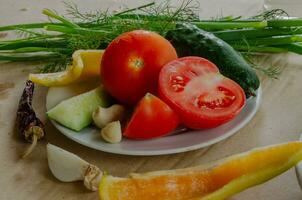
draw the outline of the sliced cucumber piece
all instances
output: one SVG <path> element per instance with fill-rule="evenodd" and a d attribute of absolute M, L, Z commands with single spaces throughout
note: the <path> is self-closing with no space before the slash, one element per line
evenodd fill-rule
<path fill-rule="evenodd" d="M 47 112 L 48 117 L 56 121 L 64 126 L 76 131 L 79 131 L 85 127 L 92 123 L 92 113 L 98 106 L 107 107 L 109 106 L 111 101 L 109 96 L 102 87 L 100 87 L 90 91 L 73 97 L 63 101 Z"/>

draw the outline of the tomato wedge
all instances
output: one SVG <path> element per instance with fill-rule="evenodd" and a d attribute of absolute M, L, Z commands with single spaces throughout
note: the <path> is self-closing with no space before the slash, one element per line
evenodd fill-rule
<path fill-rule="evenodd" d="M 239 114 L 245 104 L 246 98 L 243 90 L 237 83 L 230 79 L 221 75 L 217 67 L 212 63 L 204 58 L 196 57 L 183 57 L 168 63 L 161 70 L 159 78 L 159 93 L 161 98 L 173 109 L 178 113 L 183 123 L 190 128 L 194 129 L 213 128 L 229 121 Z"/>
<path fill-rule="evenodd" d="M 172 131 L 177 127 L 179 123 L 179 119 L 177 114 L 165 103 L 157 97 L 149 93 L 147 93 L 141 100 L 137 106 L 134 112 L 123 133 L 124 136 L 133 139 L 148 139 L 162 136 L 168 134 Z"/>

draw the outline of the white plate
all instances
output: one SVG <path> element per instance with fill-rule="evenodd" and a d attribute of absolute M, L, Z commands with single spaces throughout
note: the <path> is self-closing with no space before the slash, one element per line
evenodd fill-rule
<path fill-rule="evenodd" d="M 186 133 L 170 135 L 168 136 L 150 140 L 139 141 L 123 138 L 122 142 L 118 144 L 110 144 L 103 141 L 99 133 L 99 130 L 91 126 L 84 129 L 79 132 L 73 131 L 59 124 L 52 120 L 51 121 L 56 128 L 66 136 L 72 140 L 88 147 L 102 151 L 111 153 L 129 155 L 160 155 L 177 153 L 189 151 L 209 146 L 230 137 L 247 124 L 255 114 L 259 107 L 261 96 L 261 88 L 259 88 L 257 92 L 257 97 L 251 98 L 248 99 L 247 103 L 240 114 L 233 120 L 223 125 L 216 128 L 203 130 L 191 131 L 187 131 Z M 67 90 L 60 88 L 50 88 L 47 97 L 46 104 L 48 109 L 54 105 L 54 101 L 62 100 L 62 97 L 56 97 L 61 95 L 57 95 Z"/>

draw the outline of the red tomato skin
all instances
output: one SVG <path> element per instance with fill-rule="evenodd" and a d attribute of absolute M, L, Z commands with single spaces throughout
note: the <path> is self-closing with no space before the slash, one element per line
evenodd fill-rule
<path fill-rule="evenodd" d="M 192 129 L 201 129 L 214 128 L 218 126 L 228 122 L 240 113 L 243 108 L 245 104 L 246 100 L 245 94 L 243 90 L 237 83 L 230 79 L 225 77 L 223 78 L 223 82 L 236 91 L 237 95 L 239 98 L 238 108 L 233 112 L 229 113 L 226 115 L 219 117 L 214 117 L 203 115 L 202 111 L 198 113 L 199 112 L 192 112 L 186 109 L 181 105 L 176 100 L 172 98 L 167 94 L 164 82 L 166 81 L 164 76 L 167 70 L 167 66 L 173 64 L 178 61 L 182 62 L 186 62 L 192 59 L 195 61 L 199 59 L 201 63 L 204 62 L 211 73 L 217 73 L 217 76 L 221 76 L 218 69 L 214 64 L 207 60 L 199 57 L 189 56 L 191 57 L 185 57 L 172 61 L 164 66 L 160 72 L 159 81 L 159 90 L 158 88 L 159 97 L 165 102 L 179 115 L 181 123 Z M 195 109 L 198 110 L 198 108 Z"/>
<path fill-rule="evenodd" d="M 157 97 L 151 94 L 146 94 L 143 98 L 138 104 L 131 118 L 123 132 L 123 136 L 128 138 L 140 140 L 160 137 L 168 134 L 172 131 L 176 129 L 179 124 L 179 118 L 177 114 L 165 103 Z"/>
<path fill-rule="evenodd" d="M 136 30 L 122 34 L 112 41 L 106 49 L 102 58 L 101 67 L 101 79 L 104 86 L 110 94 L 122 103 L 129 105 L 135 105 L 147 92 L 156 93 L 158 85 L 158 78 L 161 68 L 168 62 L 177 58 L 177 54 L 174 48 L 168 40 L 156 33 L 142 30 Z"/>

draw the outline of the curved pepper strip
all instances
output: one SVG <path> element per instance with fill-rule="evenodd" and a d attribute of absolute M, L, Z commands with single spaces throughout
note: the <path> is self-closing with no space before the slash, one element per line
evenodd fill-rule
<path fill-rule="evenodd" d="M 73 61 L 71 66 L 70 64 L 65 71 L 53 73 L 31 74 L 29 75 L 29 79 L 35 83 L 45 86 L 51 87 L 52 86 L 61 86 L 70 84 L 75 82 L 84 80 L 100 76 L 100 70 L 101 60 L 104 50 L 78 50 L 73 53 L 72 57 Z"/>
<path fill-rule="evenodd" d="M 120 178 L 111 176 L 107 176 L 101 181 L 99 189 L 100 200 L 116 200 L 120 199 L 127 200 L 183 200 L 221 200 L 229 197 L 252 186 L 262 183 L 284 172 L 298 163 L 302 158 L 302 142 L 288 142 L 290 143 L 281 144 L 252 150 L 245 153 L 233 156 L 210 165 L 183 169 L 163 171 L 153 172 L 142 174 L 131 174 L 129 178 Z"/>

